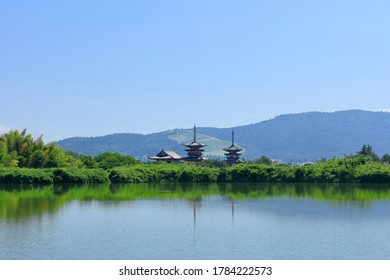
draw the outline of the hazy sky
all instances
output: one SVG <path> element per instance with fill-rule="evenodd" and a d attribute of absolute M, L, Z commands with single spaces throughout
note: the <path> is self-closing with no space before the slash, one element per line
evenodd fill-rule
<path fill-rule="evenodd" d="M 153 1 L 110 0 L 104 1 L 0 0 L 0 132 L 7 128 L 20 129 L 26 128 L 35 135 L 42 134 L 47 142 L 74 136 L 93 136 L 119 132 L 151 133 L 174 128 L 190 128 L 195 122 L 199 126 L 229 127 L 259 122 L 282 114 L 313 111 L 331 111 L 352 109 L 379 110 L 390 110 L 390 0 L 285 1 L 279 0 L 228 1 L 201 0 Z"/>

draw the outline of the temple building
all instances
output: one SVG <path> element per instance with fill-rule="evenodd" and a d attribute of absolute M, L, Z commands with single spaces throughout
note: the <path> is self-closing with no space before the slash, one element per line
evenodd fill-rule
<path fill-rule="evenodd" d="M 237 146 L 235 146 L 234 141 L 234 131 L 232 131 L 232 145 L 229 147 L 222 149 L 228 153 L 225 153 L 227 160 L 226 160 L 229 165 L 231 165 L 242 162 L 239 158 L 241 154 L 239 152 L 243 150 L 243 149 Z"/>
<path fill-rule="evenodd" d="M 196 140 L 196 125 L 194 125 L 194 137 L 193 142 L 192 142 L 188 144 L 182 144 L 188 149 L 184 150 L 186 151 L 188 156 L 184 158 L 183 159 L 183 160 L 191 162 L 199 162 L 205 159 L 203 156 L 204 149 L 201 149 L 206 146 L 208 146 L 207 145 L 199 143 Z"/>
<path fill-rule="evenodd" d="M 174 151 L 166 151 L 162 149 L 156 156 L 149 157 L 148 159 L 153 160 L 160 161 L 164 161 L 169 163 L 172 162 L 180 162 L 182 159 L 182 157 Z"/>

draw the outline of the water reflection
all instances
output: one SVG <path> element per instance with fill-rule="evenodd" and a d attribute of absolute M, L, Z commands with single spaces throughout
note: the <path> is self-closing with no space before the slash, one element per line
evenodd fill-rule
<path fill-rule="evenodd" d="M 388 259 L 390 255 L 390 242 L 388 233 L 390 229 L 390 188 L 383 185 L 332 185 L 286 184 L 139 184 L 135 185 L 71 185 L 63 187 L 61 194 L 55 194 L 52 187 L 14 191 L 0 189 L 0 259 L 336 259 Z"/>
<path fill-rule="evenodd" d="M 117 201 L 147 199 L 153 198 L 160 199 L 185 199 L 191 203 L 193 210 L 193 220 L 195 229 L 197 216 L 197 208 L 201 206 L 202 198 L 216 196 L 223 197 L 231 206 L 231 217 L 234 222 L 235 204 L 241 199 L 263 199 L 277 197 L 304 198 L 328 201 L 337 205 L 353 207 L 370 207 L 370 202 L 377 200 L 390 200 L 390 185 L 371 184 L 367 185 L 339 184 L 322 185 L 318 184 L 263 184 L 241 183 L 205 184 L 179 184 L 166 184 L 133 184 L 87 185 L 45 186 L 37 186 L 19 187 L 15 190 L 15 186 L 5 185 L 0 186 L 0 219 L 24 219 L 34 216 L 40 216 L 46 213 L 54 213 L 63 207 L 68 201 L 79 200 Z"/>
<path fill-rule="evenodd" d="M 52 214 L 59 210 L 58 209 L 62 208 L 65 202 L 60 199 L 52 198 L 17 198 L 13 198 L 5 199 L 4 198 L 0 199 L 0 219 L 27 219 L 33 216 L 41 217 L 45 213 Z"/>

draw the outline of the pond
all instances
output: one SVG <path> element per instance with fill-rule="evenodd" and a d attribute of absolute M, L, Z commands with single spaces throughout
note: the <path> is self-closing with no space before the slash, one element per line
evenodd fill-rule
<path fill-rule="evenodd" d="M 0 259 L 148 259 L 314 259 L 390 259 L 390 187 L 377 185 L 327 185 L 299 184 L 293 185 L 277 184 L 196 184 L 168 184 L 152 185 L 140 184 L 138 185 L 74 186 L 63 186 L 61 193 L 51 192 L 52 187 L 29 190 L 9 191 L 5 186 L 0 193 Z"/>

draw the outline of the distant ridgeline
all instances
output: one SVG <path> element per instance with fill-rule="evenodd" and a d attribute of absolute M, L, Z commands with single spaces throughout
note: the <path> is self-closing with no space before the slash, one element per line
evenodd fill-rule
<path fill-rule="evenodd" d="M 249 125 L 230 128 L 199 127 L 197 133 L 197 140 L 207 145 L 204 149 L 204 156 L 208 158 L 220 157 L 224 159 L 226 153 L 223 149 L 231 145 L 231 135 L 233 128 L 235 132 L 237 145 L 245 148 L 241 158 L 245 160 L 254 160 L 264 155 L 274 160 L 285 162 L 315 162 L 322 158 L 342 157 L 356 152 L 365 144 L 371 145 L 379 156 L 390 152 L 390 113 L 384 112 L 373 112 L 358 110 L 351 110 L 331 113 L 310 112 L 308 113 L 281 115 L 273 119 Z M 176 129 L 167 131 L 145 135 L 125 133 L 115 134 L 99 137 L 80 137 L 70 138 L 58 141 L 58 145 L 66 150 L 87 155 L 96 155 L 106 152 L 117 152 L 134 156 L 144 161 L 149 157 L 158 153 L 161 149 L 174 151 L 180 155 L 187 154 L 182 144 L 191 142 L 193 137 L 193 129 Z"/>

